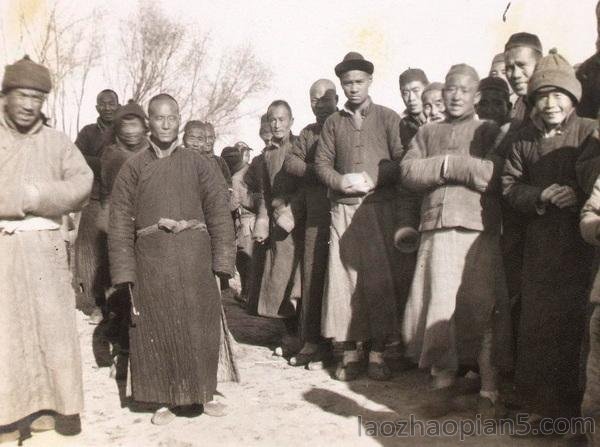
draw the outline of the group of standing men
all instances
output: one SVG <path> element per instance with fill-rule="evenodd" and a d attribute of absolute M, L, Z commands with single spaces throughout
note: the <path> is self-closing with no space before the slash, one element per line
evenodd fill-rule
<path fill-rule="evenodd" d="M 369 95 L 375 66 L 358 53 L 350 52 L 334 68 L 347 101 L 340 110 L 334 82 L 322 78 L 308 91 L 316 122 L 292 135 L 293 113 L 287 101 L 273 100 L 260 124 L 265 149 L 249 163 L 243 142 L 224 149 L 220 158 L 212 153 L 215 137 L 211 124 L 191 120 L 184 128 L 183 144 L 179 143 L 180 116 L 177 101 L 164 92 L 151 99 L 146 112 L 134 102 L 120 107 L 116 93 L 108 89 L 97 95 L 98 123 L 83 128 L 74 146 L 65 135 L 44 125 L 41 109 L 51 85 L 48 69 L 26 58 L 5 68 L 0 111 L 0 243 L 5 254 L 0 260 L 1 293 L 0 356 L 12 364 L 0 370 L 0 425 L 18 423 L 20 428 L 45 429 L 64 419 L 77 421 L 82 408 L 81 366 L 64 233 L 64 215 L 83 209 L 75 250 L 76 283 L 91 300 L 97 318 L 107 317 L 103 294 L 112 284 L 113 296 L 125 302 L 120 317 L 129 354 L 132 399 L 158 404 L 152 422 L 163 425 L 195 406 L 209 415 L 223 415 L 223 405 L 213 400 L 225 333 L 219 290 L 232 277 L 237 264 L 247 307 L 260 315 L 283 319 L 290 334 L 299 331 L 303 346 L 289 358 L 296 367 L 328 359 L 336 350 L 334 378 L 349 382 L 365 372 L 371 379 L 386 380 L 410 362 L 431 371 L 434 389 L 450 389 L 462 368 L 478 370 L 481 379 L 480 410 L 501 416 L 506 398 L 499 393 L 499 380 L 514 381 L 519 401 L 510 403 L 527 412 L 532 426 L 544 418 L 579 415 L 582 396 L 579 373 L 592 271 L 592 248 L 585 241 L 599 246 L 600 149 L 594 84 L 600 77 L 594 58 L 581 66 L 578 80 L 572 66 L 554 50 L 544 57 L 538 36 L 519 32 L 508 39 L 502 58 L 494 57 L 490 76 L 482 80 L 469 64 L 452 65 L 442 83 L 430 83 L 422 69 L 407 69 L 398 79 L 406 110 L 403 116 L 373 102 Z M 600 421 L 598 309 L 594 310 L 583 412 Z"/>

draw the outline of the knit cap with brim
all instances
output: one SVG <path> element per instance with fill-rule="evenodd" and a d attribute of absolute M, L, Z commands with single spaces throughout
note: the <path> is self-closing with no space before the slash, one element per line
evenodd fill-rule
<path fill-rule="evenodd" d="M 399 83 L 401 87 L 411 82 L 417 81 L 422 83 L 423 85 L 427 86 L 429 83 L 428 79 L 425 73 L 422 69 L 416 68 L 410 68 L 402 72 L 399 76 Z"/>
<path fill-rule="evenodd" d="M 372 75 L 374 71 L 374 66 L 372 62 L 365 60 L 363 56 L 359 53 L 355 52 L 348 52 L 345 56 L 342 62 L 338 63 L 335 68 L 335 72 L 336 76 L 341 77 L 345 73 L 352 70 L 360 70 Z"/>
<path fill-rule="evenodd" d="M 581 101 L 582 89 L 581 83 L 576 77 L 574 69 L 568 61 L 558 53 L 556 49 L 552 49 L 547 56 L 543 57 L 538 63 L 534 72 L 529 80 L 528 89 L 528 96 L 531 98 L 541 89 L 554 87 L 562 90 L 569 94 L 575 102 Z"/>
<path fill-rule="evenodd" d="M 22 59 L 11 65 L 6 65 L 4 76 L 2 83 L 2 92 L 6 93 L 11 90 L 17 88 L 33 89 L 45 93 L 49 93 L 52 88 L 52 83 L 50 73 L 46 67 L 31 60 L 27 54 Z"/>
<path fill-rule="evenodd" d="M 125 105 L 120 107 L 116 112 L 114 118 L 114 123 L 119 123 L 124 117 L 129 116 L 134 116 L 140 118 L 144 123 L 146 119 L 146 115 L 140 105 L 134 102 L 130 102 Z"/>

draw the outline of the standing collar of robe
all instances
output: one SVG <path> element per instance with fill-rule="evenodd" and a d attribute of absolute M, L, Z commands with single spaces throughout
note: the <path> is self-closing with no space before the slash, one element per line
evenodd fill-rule
<path fill-rule="evenodd" d="M 106 123 L 100 118 L 102 117 L 98 117 L 96 123 L 97 127 L 103 132 L 107 129 L 113 126 L 111 125 L 113 124 Z"/>
<path fill-rule="evenodd" d="M 168 157 L 178 148 L 179 144 L 179 143 L 178 139 L 174 140 L 171 144 L 169 148 L 165 150 L 160 149 L 148 136 L 147 140 L 149 143 L 150 148 L 152 149 L 157 158 L 164 158 Z"/>
<path fill-rule="evenodd" d="M 449 124 L 459 124 L 472 119 L 478 119 L 477 114 L 476 116 L 475 110 L 473 110 L 469 112 L 462 115 L 458 117 L 453 117 L 448 114 L 446 114 L 446 116 L 443 122 Z"/>
<path fill-rule="evenodd" d="M 265 150 L 269 150 L 278 149 L 282 147 L 289 142 L 290 139 L 292 134 L 291 131 L 284 138 L 279 141 L 274 140 L 276 139 L 271 139 L 269 146 L 266 147 Z"/>
<path fill-rule="evenodd" d="M 426 123 L 426 121 L 423 113 L 421 113 L 417 116 L 412 115 L 405 111 L 403 114 L 403 117 L 408 119 L 414 123 L 415 125 L 419 127 Z"/>
<path fill-rule="evenodd" d="M 359 112 L 363 118 L 367 116 L 371 108 L 372 102 L 371 98 L 369 95 L 366 100 L 361 104 L 360 104 L 358 108 L 354 110 L 352 110 L 348 101 L 344 105 L 342 111 L 350 115 L 351 116 Z"/>

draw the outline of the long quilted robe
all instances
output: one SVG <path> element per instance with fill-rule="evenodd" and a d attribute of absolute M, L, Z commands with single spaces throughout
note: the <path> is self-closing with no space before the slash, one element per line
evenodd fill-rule
<path fill-rule="evenodd" d="M 10 126 L 3 116 L 4 104 L 0 101 L 0 361 L 0 425 L 9 424 L 40 410 L 53 410 L 61 414 L 77 414 L 83 410 L 83 397 L 80 349 L 75 320 L 75 296 L 72 288 L 65 243 L 59 229 L 62 215 L 81 209 L 90 193 L 93 175 L 80 152 L 65 135 L 39 123 L 26 134 L 22 134 Z M 39 189 L 39 204 L 27 215 L 23 210 L 25 184 L 33 184 Z"/>
<path fill-rule="evenodd" d="M 170 406 L 210 402 L 216 389 L 221 330 L 221 306 L 219 293 L 213 272 L 233 273 L 235 258 L 234 230 L 230 212 L 227 186 L 205 158 L 185 148 L 177 148 L 168 156 L 158 159 L 153 146 L 130 158 L 122 167 L 113 186 L 109 230 L 109 254 L 112 283 L 116 284 L 133 283 L 132 322 L 130 329 L 130 363 L 133 398 L 138 401 L 158 403 Z M 160 230 L 135 236 L 139 230 L 156 224 L 161 218 L 177 220 L 196 220 L 206 223 L 205 227 L 188 229 L 175 233 Z"/>

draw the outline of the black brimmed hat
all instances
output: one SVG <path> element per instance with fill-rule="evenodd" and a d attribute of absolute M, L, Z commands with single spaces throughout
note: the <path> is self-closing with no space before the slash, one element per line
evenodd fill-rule
<path fill-rule="evenodd" d="M 372 62 L 365 60 L 363 56 L 359 53 L 355 52 L 348 52 L 345 56 L 342 62 L 338 63 L 335 68 L 335 74 L 339 77 L 341 77 L 343 73 L 353 70 L 360 70 L 372 75 L 374 71 L 374 66 Z"/>

